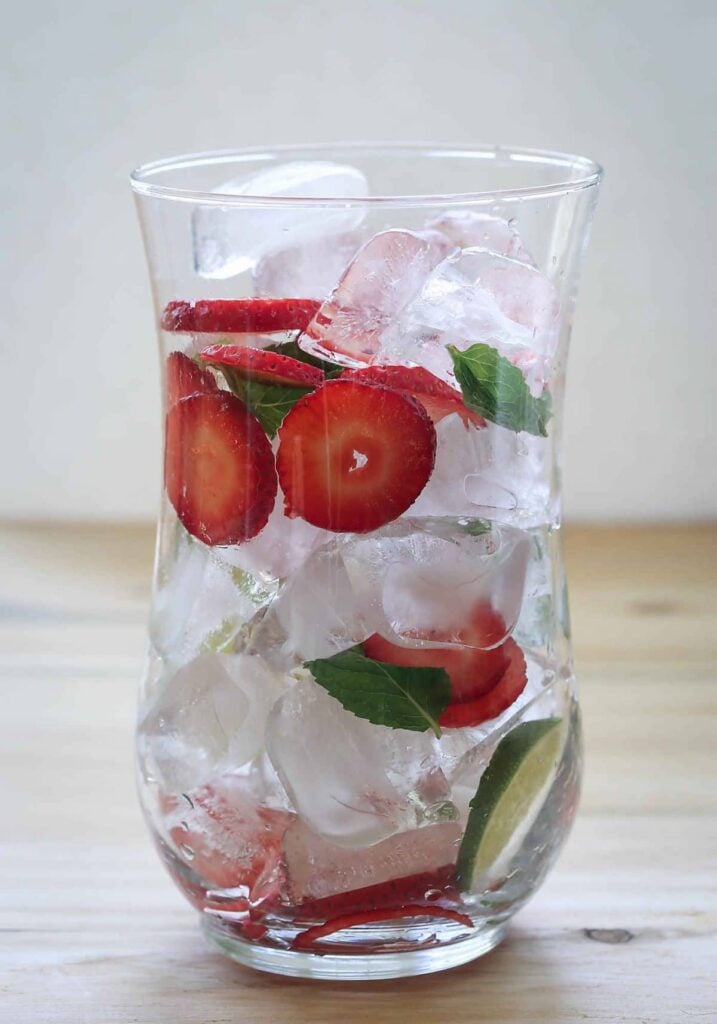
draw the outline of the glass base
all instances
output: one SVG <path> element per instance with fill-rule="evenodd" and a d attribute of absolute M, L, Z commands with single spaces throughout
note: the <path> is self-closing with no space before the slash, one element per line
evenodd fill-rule
<path fill-rule="evenodd" d="M 293 977 L 333 980 L 383 980 L 432 973 L 460 966 L 487 953 L 498 945 L 504 936 L 508 922 L 485 924 L 467 938 L 454 939 L 451 926 L 433 928 L 435 943 L 418 949 L 397 951 L 393 948 L 380 952 L 365 952 L 347 947 L 346 952 L 321 954 L 290 950 L 253 943 L 239 937 L 220 919 L 202 914 L 201 922 L 204 933 L 210 944 L 230 959 L 261 971 Z"/>

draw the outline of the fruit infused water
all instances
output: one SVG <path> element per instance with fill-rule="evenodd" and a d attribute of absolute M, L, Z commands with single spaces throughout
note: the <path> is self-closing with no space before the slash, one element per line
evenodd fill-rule
<path fill-rule="evenodd" d="M 507 920 L 535 890 L 561 846 L 575 811 L 579 782 L 580 745 L 561 554 L 557 440 L 576 263 L 599 173 L 589 162 L 569 157 L 572 179 L 555 184 L 557 157 L 543 154 L 547 179 L 532 196 L 524 186 L 408 201 L 379 199 L 370 171 L 392 166 L 390 150 L 363 162 L 299 153 L 276 159 L 236 155 L 233 178 L 220 179 L 227 156 L 196 159 L 214 183 L 176 184 L 184 163 L 150 166 L 134 175 L 157 297 L 163 364 L 164 476 L 147 671 L 139 701 L 138 748 L 141 799 L 153 836 L 172 878 L 201 914 L 209 940 L 230 956 L 265 970 L 321 977 L 387 977 L 441 969 L 475 957 L 499 942 Z M 420 163 L 426 156 L 396 150 L 396 165 Z"/>

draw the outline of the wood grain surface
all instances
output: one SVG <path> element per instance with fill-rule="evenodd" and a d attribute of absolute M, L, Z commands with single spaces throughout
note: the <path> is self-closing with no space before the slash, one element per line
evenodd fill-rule
<path fill-rule="evenodd" d="M 587 768 L 580 814 L 566 849 L 544 887 L 516 918 L 503 945 L 483 959 L 442 975 L 374 983 L 331 983 L 281 979 L 236 966 L 204 948 L 194 913 L 174 889 L 150 846 L 133 792 L 132 746 L 135 688 L 141 670 L 152 546 L 148 528 L 4 525 L 1 529 L 0 609 L 0 1021 L 9 1024 L 231 1024 L 424 1021 L 559 1024 L 680 1024 L 717 1022 L 717 784 L 717 527 L 579 528 L 566 532 L 573 622 L 586 732 Z"/>

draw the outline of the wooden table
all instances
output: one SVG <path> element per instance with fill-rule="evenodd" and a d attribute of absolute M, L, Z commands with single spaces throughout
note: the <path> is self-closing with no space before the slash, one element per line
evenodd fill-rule
<path fill-rule="evenodd" d="M 715 748 L 717 717 L 717 527 L 573 529 L 567 535 L 575 639 L 587 735 L 587 772 L 581 812 L 565 851 L 545 887 L 517 917 L 504 944 L 482 960 L 442 975 L 375 983 L 318 983 L 261 975 L 232 964 L 205 948 L 192 912 L 169 882 L 147 840 L 136 804 L 132 771 L 132 739 L 135 687 L 142 660 L 152 538 L 147 528 L 17 526 L 3 527 L 0 581 L 0 658 L 3 672 L 0 723 L 0 1019 L 3 1023 L 130 1024 L 329 1022 L 499 1022 L 701 1024 L 717 1021 Z"/>

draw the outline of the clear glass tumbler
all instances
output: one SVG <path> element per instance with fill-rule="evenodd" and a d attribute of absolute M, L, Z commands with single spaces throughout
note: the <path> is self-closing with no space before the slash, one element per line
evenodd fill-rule
<path fill-rule="evenodd" d="M 537 889 L 572 824 L 579 789 L 580 740 L 560 531 L 560 426 L 566 361 L 578 273 L 598 190 L 601 169 L 586 159 L 554 153 L 479 147 L 340 145 L 213 153 L 146 164 L 132 175 L 153 283 L 163 371 L 164 473 L 146 675 L 141 688 L 137 736 L 141 800 L 152 835 L 172 879 L 197 909 L 210 942 L 236 960 L 270 972 L 312 977 L 383 978 L 435 971 L 466 962 L 497 945 L 511 916 Z"/>

